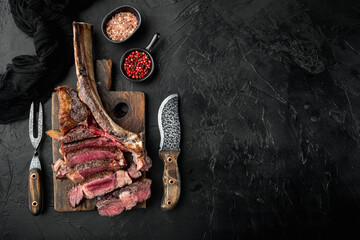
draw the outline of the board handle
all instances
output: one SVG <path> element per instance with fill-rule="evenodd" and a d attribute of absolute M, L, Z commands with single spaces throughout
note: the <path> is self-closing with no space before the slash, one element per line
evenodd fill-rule
<path fill-rule="evenodd" d="M 29 178 L 28 182 L 29 182 L 28 190 L 29 208 L 31 214 L 35 216 L 39 214 L 41 212 L 43 204 L 43 190 L 41 178 L 41 172 L 38 168 L 34 168 L 29 171 Z"/>
<path fill-rule="evenodd" d="M 180 151 L 160 151 L 160 156 L 164 163 L 163 181 L 164 193 L 161 202 L 161 207 L 163 211 L 168 211 L 174 208 L 177 204 L 179 200 L 181 189 L 181 183 L 177 160 L 179 155 Z"/>

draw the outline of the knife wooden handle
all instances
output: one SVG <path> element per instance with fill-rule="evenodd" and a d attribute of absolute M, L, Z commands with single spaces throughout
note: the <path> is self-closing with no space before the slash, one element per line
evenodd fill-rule
<path fill-rule="evenodd" d="M 39 214 L 41 212 L 43 203 L 43 190 L 41 178 L 41 172 L 39 169 L 35 168 L 29 171 L 29 178 L 28 182 L 29 182 L 28 190 L 29 208 L 30 212 L 35 216 Z"/>
<path fill-rule="evenodd" d="M 177 160 L 180 151 L 160 151 L 160 156 L 164 162 L 163 185 L 164 189 L 164 193 L 161 202 L 161 207 L 163 211 L 168 211 L 174 208 L 177 204 L 180 196 L 181 188 L 180 174 L 179 172 Z"/>

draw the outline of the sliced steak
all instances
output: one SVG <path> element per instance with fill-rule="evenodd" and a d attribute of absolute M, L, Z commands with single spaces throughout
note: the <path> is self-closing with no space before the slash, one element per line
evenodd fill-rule
<path fill-rule="evenodd" d="M 66 155 L 65 154 L 79 149 L 91 147 L 113 147 L 117 146 L 116 143 L 112 142 L 110 139 L 103 137 L 96 137 L 98 138 L 86 139 L 81 141 L 70 143 L 63 143 L 59 151 L 62 155 Z"/>
<path fill-rule="evenodd" d="M 84 194 L 81 185 L 78 185 L 70 189 L 68 193 L 69 201 L 72 207 L 74 207 L 79 204 L 84 197 Z"/>
<path fill-rule="evenodd" d="M 116 189 L 132 183 L 132 181 L 127 172 L 123 170 L 119 170 L 114 173 L 107 171 L 98 173 L 93 175 L 89 178 L 83 183 L 79 185 L 75 186 L 69 191 L 68 195 L 69 201 L 72 207 L 76 207 L 84 197 L 88 199 L 91 199 L 98 196 L 101 196 L 112 191 Z"/>
<path fill-rule="evenodd" d="M 116 174 L 107 171 L 105 172 L 101 172 L 87 181 L 83 184 L 82 185 L 82 189 L 86 198 L 91 199 L 97 196 L 100 196 L 113 190 L 117 187 Z"/>
<path fill-rule="evenodd" d="M 117 161 L 113 159 L 96 159 L 70 167 L 64 159 L 60 159 L 53 164 L 52 163 L 53 170 L 56 174 L 56 178 L 60 179 L 63 178 L 67 178 L 76 183 L 80 183 L 90 176 L 98 172 L 105 171 L 112 171 L 114 172 L 124 167 Z"/>
<path fill-rule="evenodd" d="M 126 210 L 129 210 L 135 206 L 138 202 L 142 202 L 148 199 L 151 195 L 151 189 L 150 189 L 152 181 L 149 179 L 144 179 L 141 181 L 135 182 L 135 184 L 130 186 L 127 188 L 121 189 L 121 191 L 119 195 L 119 198 L 121 201 Z"/>
<path fill-rule="evenodd" d="M 66 154 L 65 158 L 67 162 L 68 166 L 72 167 L 78 164 L 87 162 L 92 160 L 99 159 L 114 159 L 118 161 L 121 166 L 126 166 L 126 162 L 123 154 L 122 151 L 115 147 L 94 147 L 90 148 L 83 148 L 70 153 Z"/>
<path fill-rule="evenodd" d="M 137 167 L 133 160 L 131 160 L 129 165 L 130 165 L 128 169 L 127 170 L 129 174 L 130 177 L 134 179 L 139 178 L 141 175 L 142 177 L 142 175 L 141 171 L 137 170 Z"/>
<path fill-rule="evenodd" d="M 54 163 L 51 165 L 53 172 L 58 172 L 62 167 L 65 163 L 65 160 L 62 158 L 59 159 Z"/>
<path fill-rule="evenodd" d="M 125 209 L 121 201 L 116 197 L 109 199 L 105 200 L 105 199 L 97 201 L 96 205 L 98 209 L 98 213 L 102 216 L 108 216 L 110 217 L 118 215 L 124 211 Z"/>
<path fill-rule="evenodd" d="M 109 139 L 115 143 L 119 148 L 125 152 L 131 152 L 132 154 L 133 160 L 135 163 L 137 167 L 137 170 L 146 171 L 147 171 L 151 168 L 152 164 L 152 161 L 150 157 L 145 154 L 141 153 L 132 152 L 121 143 L 118 138 L 117 138 L 113 135 L 101 130 L 94 128 L 96 129 L 91 129 L 96 135 L 105 137 Z"/>
<path fill-rule="evenodd" d="M 114 136 L 102 130 L 90 125 L 91 126 L 79 126 L 75 128 L 70 130 L 65 136 L 62 136 L 60 132 L 55 130 L 50 130 L 46 133 L 51 137 L 56 140 L 64 143 L 63 146 L 68 143 L 69 143 L 70 148 L 80 149 L 81 145 L 80 141 L 82 140 L 88 144 L 100 144 L 100 142 L 95 142 L 98 140 L 91 140 L 87 138 L 96 138 L 98 137 L 102 139 L 101 141 L 106 141 L 110 139 L 111 143 L 107 143 L 107 146 L 116 146 L 125 151 L 127 150 Z M 132 152 L 133 160 L 137 166 L 137 170 L 147 171 L 152 165 L 151 159 L 146 155 L 144 155 Z M 62 154 L 72 150 L 65 150 L 61 149 L 60 151 Z"/>
<path fill-rule="evenodd" d="M 60 131 L 52 129 L 47 131 L 46 130 L 46 134 L 52 138 L 53 139 L 57 141 L 60 141 L 61 143 L 61 139 L 62 140 L 64 136 L 63 135 Z"/>
<path fill-rule="evenodd" d="M 55 140 L 60 142 L 67 143 L 83 140 L 85 139 L 98 137 L 101 132 L 101 130 L 96 128 L 92 126 L 91 127 L 80 125 L 70 130 L 67 134 L 63 135 L 60 131 L 56 130 L 49 130 L 46 132 L 49 136 Z"/>
<path fill-rule="evenodd" d="M 147 171 L 151 168 L 152 164 L 152 161 L 149 156 L 135 153 L 132 153 L 133 159 L 137 167 L 137 170 Z"/>
<path fill-rule="evenodd" d="M 61 86 L 56 88 L 55 88 L 59 101 L 59 127 L 60 131 L 63 135 L 71 129 L 82 123 L 85 124 L 88 119 L 91 115 L 91 113 L 85 104 L 81 102 L 76 91 L 71 88 L 67 86 Z"/>
<path fill-rule="evenodd" d="M 79 94 L 79 98 L 87 105 L 99 126 L 107 133 L 113 136 L 116 141 L 121 144 L 123 150 L 134 153 L 135 162 L 138 170 L 148 170 L 151 165 L 151 161 L 147 154 L 141 137 L 137 134 L 124 129 L 116 124 L 106 112 L 103 106 L 96 87 L 94 72 L 92 52 L 92 24 L 73 22 L 74 46 L 74 53 L 76 72 L 78 80 L 77 87 Z"/>
<path fill-rule="evenodd" d="M 96 205 L 98 209 L 99 214 L 103 216 L 114 216 L 119 214 L 125 210 L 129 210 L 133 208 L 137 203 L 142 202 L 146 200 L 150 197 L 151 193 L 150 187 L 151 185 L 151 179 L 143 179 L 143 180 L 135 182 L 130 185 L 123 188 L 115 191 L 106 195 L 100 200 L 96 200 Z"/>

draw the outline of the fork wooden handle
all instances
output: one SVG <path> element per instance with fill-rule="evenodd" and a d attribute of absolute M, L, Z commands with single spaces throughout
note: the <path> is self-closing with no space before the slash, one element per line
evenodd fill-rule
<path fill-rule="evenodd" d="M 30 212 L 35 216 L 39 214 L 41 212 L 43 204 L 43 188 L 41 178 L 41 172 L 38 168 L 34 168 L 29 171 L 29 181 L 28 179 L 29 184 L 28 188 L 29 208 Z"/>

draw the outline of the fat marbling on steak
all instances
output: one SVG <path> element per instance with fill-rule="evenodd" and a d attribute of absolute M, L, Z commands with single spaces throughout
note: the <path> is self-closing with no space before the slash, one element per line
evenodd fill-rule
<path fill-rule="evenodd" d="M 76 72 L 78 80 L 77 85 L 77 89 L 79 94 L 79 98 L 87 105 L 96 121 L 106 134 L 110 135 L 111 139 L 117 141 L 121 146 L 122 150 L 130 152 L 133 154 L 134 161 L 137 166 L 137 170 L 148 170 L 152 165 L 151 160 L 147 155 L 142 139 L 139 135 L 130 131 L 124 129 L 116 124 L 106 112 L 103 106 L 96 87 L 93 64 L 92 49 L 92 25 L 87 23 L 83 23 L 73 22 L 74 46 L 74 52 Z"/>

